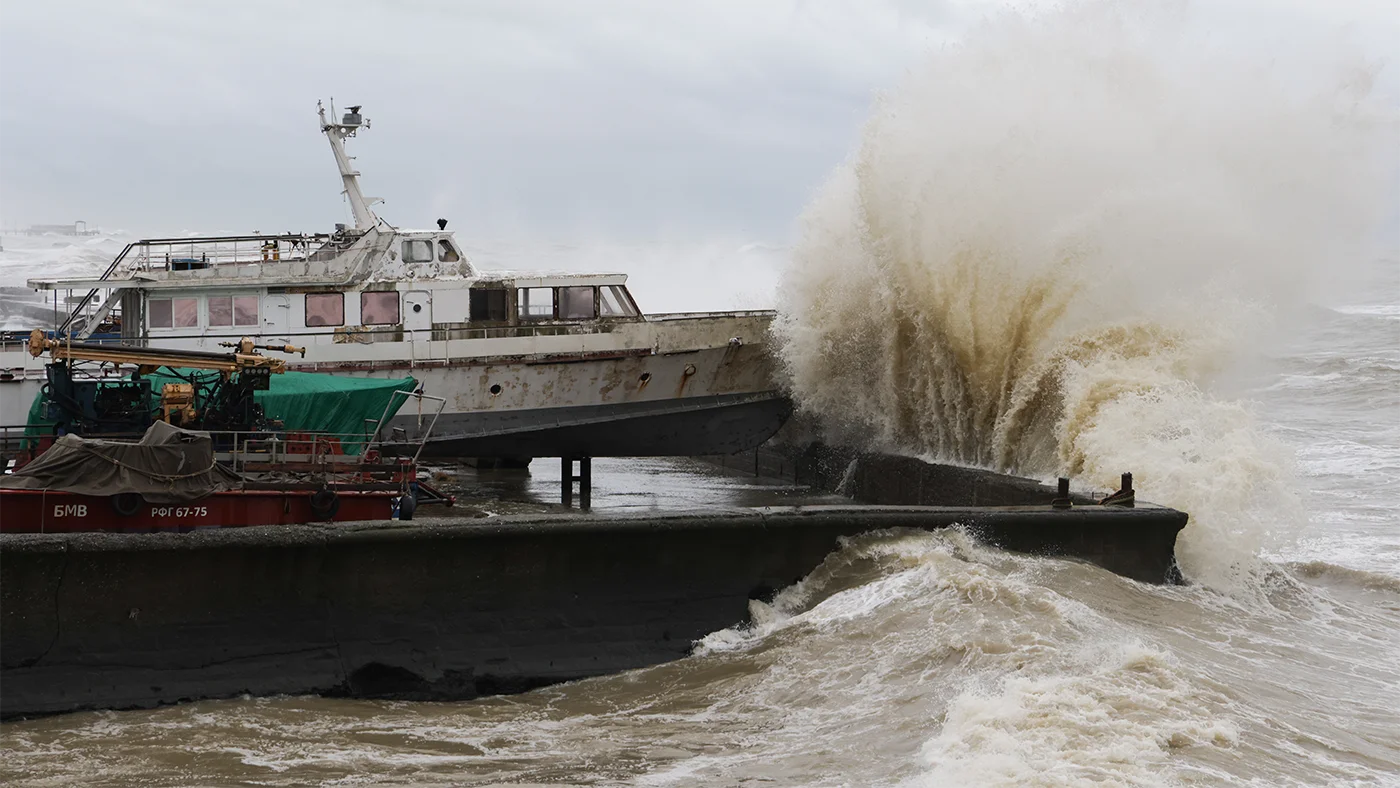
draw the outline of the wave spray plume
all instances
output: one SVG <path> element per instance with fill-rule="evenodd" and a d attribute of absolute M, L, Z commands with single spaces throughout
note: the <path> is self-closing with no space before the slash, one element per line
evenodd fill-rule
<path fill-rule="evenodd" d="M 1330 40 L 1230 46 L 1197 6 L 1087 2 L 1031 16 L 1003 13 L 938 53 L 876 104 L 857 148 L 809 206 L 781 294 L 779 335 L 792 391 L 803 410 L 817 416 L 831 439 L 1034 475 L 1068 474 L 1096 487 L 1111 488 L 1121 471 L 1134 471 L 1142 497 L 1188 509 L 1193 519 L 1177 548 L 1183 569 L 1197 580 L 1227 582 L 1240 564 L 1303 517 L 1292 489 L 1289 457 L 1256 427 L 1247 407 L 1213 394 L 1212 382 L 1326 276 L 1367 257 L 1388 204 L 1395 124 L 1374 112 L 1375 67 L 1337 56 Z"/>

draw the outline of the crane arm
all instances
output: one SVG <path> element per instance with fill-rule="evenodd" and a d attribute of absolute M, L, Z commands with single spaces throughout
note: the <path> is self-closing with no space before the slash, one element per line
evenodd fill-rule
<path fill-rule="evenodd" d="M 255 354 L 252 340 L 246 338 L 235 345 L 237 352 L 227 353 L 153 348 L 85 342 L 72 342 L 47 338 L 41 330 L 36 329 L 31 333 L 28 348 L 31 355 L 37 358 L 47 351 L 54 360 L 94 361 L 154 368 L 164 366 L 218 371 L 228 375 L 248 369 L 265 368 L 271 372 L 280 374 L 286 371 L 286 361 Z M 261 346 L 267 349 L 304 353 L 304 349 L 287 346 Z"/>

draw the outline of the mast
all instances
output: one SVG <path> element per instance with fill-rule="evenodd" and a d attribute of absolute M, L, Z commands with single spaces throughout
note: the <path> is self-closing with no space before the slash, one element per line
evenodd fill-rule
<path fill-rule="evenodd" d="M 361 106 L 352 106 L 339 123 L 327 122 L 325 107 L 318 100 L 318 112 L 322 132 L 326 134 L 337 162 L 344 186 L 343 192 L 349 202 L 354 216 L 356 229 L 365 230 L 375 227 L 379 219 L 369 206 L 382 201 L 378 198 L 366 198 L 361 190 L 358 180 L 360 173 L 354 169 L 351 163 L 354 158 L 346 155 L 343 140 L 354 136 L 361 126 L 368 128 L 370 124 L 360 114 Z"/>

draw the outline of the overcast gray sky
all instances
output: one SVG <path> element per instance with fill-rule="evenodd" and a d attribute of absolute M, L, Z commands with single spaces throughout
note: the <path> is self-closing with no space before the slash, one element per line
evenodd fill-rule
<path fill-rule="evenodd" d="M 474 2 L 347 0 L 293 2 L 6 2 L 0 15 L 0 219 L 8 223 L 87 221 L 107 227 L 220 230 L 321 229 L 345 217 L 332 158 L 315 125 L 315 101 L 333 95 L 338 107 L 362 103 L 375 126 L 352 144 L 367 193 L 388 200 L 378 211 L 393 223 L 425 227 L 440 214 L 492 238 L 525 233 L 634 237 L 665 233 L 782 239 L 811 192 L 850 149 L 876 89 L 889 86 L 929 48 L 987 8 L 980 0 L 830 2 L 717 0 L 695 3 L 612 0 L 478 0 Z"/>
<path fill-rule="evenodd" d="M 392 223 L 422 227 L 445 215 L 463 235 L 483 237 L 726 237 L 783 242 L 813 191 L 850 150 L 876 91 L 896 85 L 902 73 L 1002 2 L 995 0 L 478 0 L 338 0 L 187 2 L 0 0 L 0 220 L 8 225 L 83 219 L 107 228 L 221 231 L 321 230 L 346 217 L 330 153 L 314 122 L 315 101 L 333 96 L 339 107 L 362 103 L 375 127 L 353 143 L 367 193 L 388 200 L 378 211 Z M 1388 18 L 1390 26 L 1362 30 L 1381 42 L 1396 31 L 1393 0 L 1344 0 L 1362 26 Z M 1334 15 L 1338 3 L 1325 0 L 1239 0 L 1232 5 L 1265 13 L 1284 8 Z"/>

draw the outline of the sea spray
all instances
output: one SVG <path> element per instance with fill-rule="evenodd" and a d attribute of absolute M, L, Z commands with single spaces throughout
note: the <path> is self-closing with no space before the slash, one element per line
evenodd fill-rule
<path fill-rule="evenodd" d="M 778 333 L 793 394 L 834 439 L 1040 476 L 1068 473 L 1093 486 L 1110 487 L 1122 471 L 1134 471 L 1142 497 L 1188 509 L 1193 517 L 1177 553 L 1190 578 L 1229 585 L 1270 538 L 1287 537 L 1301 522 L 1287 453 L 1257 428 L 1248 407 L 1217 395 L 1216 377 L 1351 263 L 1364 263 L 1386 204 L 1394 123 L 1375 113 L 1371 90 L 1375 68 L 1329 57 L 1331 42 L 1255 42 L 1249 47 L 1222 47 L 1200 7 L 1087 2 L 1029 17 L 1005 12 L 939 52 L 875 105 L 860 144 L 809 206 L 781 293 Z"/>

